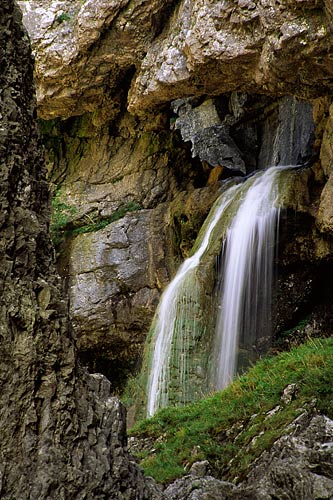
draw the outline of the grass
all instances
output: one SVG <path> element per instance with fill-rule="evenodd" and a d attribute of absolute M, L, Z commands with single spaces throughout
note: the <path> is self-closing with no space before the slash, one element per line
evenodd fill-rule
<path fill-rule="evenodd" d="M 135 202 L 130 202 L 125 205 L 121 207 L 117 210 L 109 217 L 105 219 L 94 222 L 81 226 L 70 231 L 74 235 L 97 231 L 104 228 L 111 223 L 116 221 L 124 217 L 127 213 L 140 210 L 142 209 L 141 205 Z"/>
<path fill-rule="evenodd" d="M 68 236 L 82 234 L 90 232 L 95 232 L 120 219 L 130 212 L 137 211 L 142 209 L 141 205 L 133 201 L 128 203 L 117 210 L 107 218 L 99 220 L 94 220 L 87 216 L 89 220 L 89 224 L 84 224 L 78 227 L 72 228 L 73 218 L 77 213 L 77 209 L 73 206 L 68 205 L 62 202 L 60 191 L 57 191 L 52 201 L 52 212 L 50 230 L 52 240 L 55 246 L 57 246 Z"/>
<path fill-rule="evenodd" d="M 303 345 L 274 357 L 268 357 L 260 361 L 244 375 L 239 378 L 225 390 L 198 402 L 182 408 L 171 407 L 161 410 L 152 418 L 138 423 L 129 433 L 134 436 L 150 438 L 153 444 L 153 451 L 145 451 L 140 454 L 141 464 L 147 475 L 153 476 L 158 482 L 167 483 L 182 475 L 196 460 L 208 459 L 215 475 L 224 479 L 236 481 L 244 478 L 248 467 L 263 451 L 269 448 L 299 413 L 315 399 L 317 410 L 333 418 L 333 338 L 312 340 Z M 296 398 L 287 405 L 281 402 L 281 395 L 285 386 L 295 382 L 298 387 Z M 280 409 L 270 417 L 267 413 L 280 404 Z"/>

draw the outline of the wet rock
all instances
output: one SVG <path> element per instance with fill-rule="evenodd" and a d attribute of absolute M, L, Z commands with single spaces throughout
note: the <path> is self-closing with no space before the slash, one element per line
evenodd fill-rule
<path fill-rule="evenodd" d="M 264 122 L 262 130 L 262 143 L 258 161 L 258 168 L 265 168 L 271 165 L 299 165 L 303 164 L 312 157 L 313 153 L 314 132 L 315 128 L 312 116 L 312 106 L 310 102 L 302 102 L 291 96 L 287 96 L 279 100 L 275 108 Z"/>
<path fill-rule="evenodd" d="M 333 175 L 332 171 L 333 161 L 333 105 L 331 105 L 328 118 L 326 124 L 323 135 L 323 138 L 320 153 L 321 164 L 325 175 L 328 179 L 322 191 L 321 195 L 319 208 L 316 220 L 318 226 L 321 232 L 328 234 L 332 232 L 333 228 Z"/>

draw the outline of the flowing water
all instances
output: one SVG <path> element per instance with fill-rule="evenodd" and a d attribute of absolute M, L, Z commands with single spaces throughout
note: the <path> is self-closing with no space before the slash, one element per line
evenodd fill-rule
<path fill-rule="evenodd" d="M 211 211 L 195 245 L 195 253 L 183 263 L 173 280 L 163 294 L 155 316 L 153 325 L 147 393 L 147 416 L 153 415 L 158 408 L 168 406 L 170 399 L 170 395 L 173 390 L 179 391 L 177 403 L 185 403 L 190 400 L 191 382 L 190 369 L 193 344 L 202 340 L 199 332 L 200 302 L 199 297 L 201 284 L 198 276 L 201 263 L 209 247 L 216 236 L 216 227 L 224 231 L 221 296 L 218 304 L 217 325 L 213 345 L 212 369 L 210 368 L 211 387 L 218 389 L 227 386 L 236 371 L 238 343 L 241 339 L 246 344 L 256 344 L 270 334 L 270 312 L 273 260 L 279 215 L 277 178 L 285 167 L 271 167 L 270 169 L 257 173 L 240 184 L 233 185 L 221 194 Z M 221 220 L 226 220 L 225 224 L 221 226 Z"/>
<path fill-rule="evenodd" d="M 198 247 L 194 254 L 181 265 L 175 277 L 164 292 L 160 301 L 153 324 L 154 333 L 152 342 L 153 350 L 148 379 L 148 395 L 147 412 L 150 417 L 158 408 L 167 406 L 169 401 L 169 391 L 171 364 L 174 365 L 173 376 L 179 378 L 183 402 L 187 401 L 188 384 L 187 380 L 189 349 L 190 340 L 196 338 L 196 325 L 195 319 L 198 301 L 196 296 L 198 291 L 195 272 L 205 251 L 208 246 L 211 234 L 217 223 L 220 219 L 225 209 L 231 202 L 239 187 L 234 185 L 224 192 L 215 204 L 209 216 L 204 229 L 199 235 L 196 245 Z"/>
<path fill-rule="evenodd" d="M 284 167 L 273 167 L 249 181 L 252 183 L 246 192 L 230 226 L 228 227 L 223 245 L 223 263 L 221 269 L 221 279 L 222 283 L 219 304 L 213 356 L 213 386 L 217 389 L 222 389 L 230 383 L 235 374 L 237 366 L 237 350 L 240 342 L 254 349 L 260 347 L 260 342 L 266 345 L 271 336 L 271 299 L 275 245 L 278 229 L 280 209 L 278 205 L 278 184 L 275 179 Z"/>

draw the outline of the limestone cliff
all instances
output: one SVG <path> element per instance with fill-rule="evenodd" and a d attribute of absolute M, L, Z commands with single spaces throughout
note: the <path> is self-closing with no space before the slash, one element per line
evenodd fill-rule
<path fill-rule="evenodd" d="M 154 498 L 154 489 L 146 482 L 126 451 L 125 420 L 124 407 L 110 395 L 110 383 L 101 375 L 91 376 L 78 367 L 75 348 L 68 319 L 67 304 L 60 294 L 61 286 L 53 265 L 53 252 L 48 233 L 49 213 L 49 192 L 40 142 L 38 138 L 33 80 L 33 69 L 28 39 L 22 25 L 20 12 L 11 0 L 3 0 L 0 7 L 1 72 L 0 84 L 1 218 L 1 275 L 0 413 L 1 440 L 0 459 L 0 497 L 5 500 L 16 499 L 123 498 Z"/>
<path fill-rule="evenodd" d="M 216 95 L 232 91 L 258 92 L 273 95 L 295 94 L 307 98 L 332 92 L 332 62 L 330 50 L 332 39 L 332 8 L 330 0 L 258 0 L 217 1 L 201 0 L 163 1 L 159 0 L 134 2 L 128 0 L 71 2 L 64 0 L 26 0 L 20 2 L 36 53 L 36 70 L 40 115 L 44 118 L 73 116 L 102 107 L 109 117 L 119 108 L 121 99 L 126 99 L 126 90 L 130 86 L 129 105 L 131 111 L 141 113 L 177 98 L 189 96 Z"/>

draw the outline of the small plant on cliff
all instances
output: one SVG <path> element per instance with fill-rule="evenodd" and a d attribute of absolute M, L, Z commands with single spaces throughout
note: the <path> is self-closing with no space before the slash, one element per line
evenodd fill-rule
<path fill-rule="evenodd" d="M 67 12 L 62 12 L 55 18 L 55 22 L 61 24 L 66 21 L 68 21 L 72 18 L 71 17 Z"/>
<path fill-rule="evenodd" d="M 53 198 L 52 203 L 52 212 L 51 217 L 50 232 L 53 243 L 57 246 L 63 239 L 66 227 L 73 217 L 77 212 L 76 208 L 65 203 L 61 201 L 61 194 L 59 190 L 58 190 Z"/>
<path fill-rule="evenodd" d="M 140 210 L 142 209 L 142 206 L 136 202 L 133 201 L 128 203 L 117 210 L 113 213 L 107 218 L 101 220 L 89 222 L 89 223 L 76 228 L 71 230 L 71 234 L 75 235 L 80 234 L 91 232 L 95 232 L 106 227 L 108 225 L 124 217 L 127 213 Z"/>

